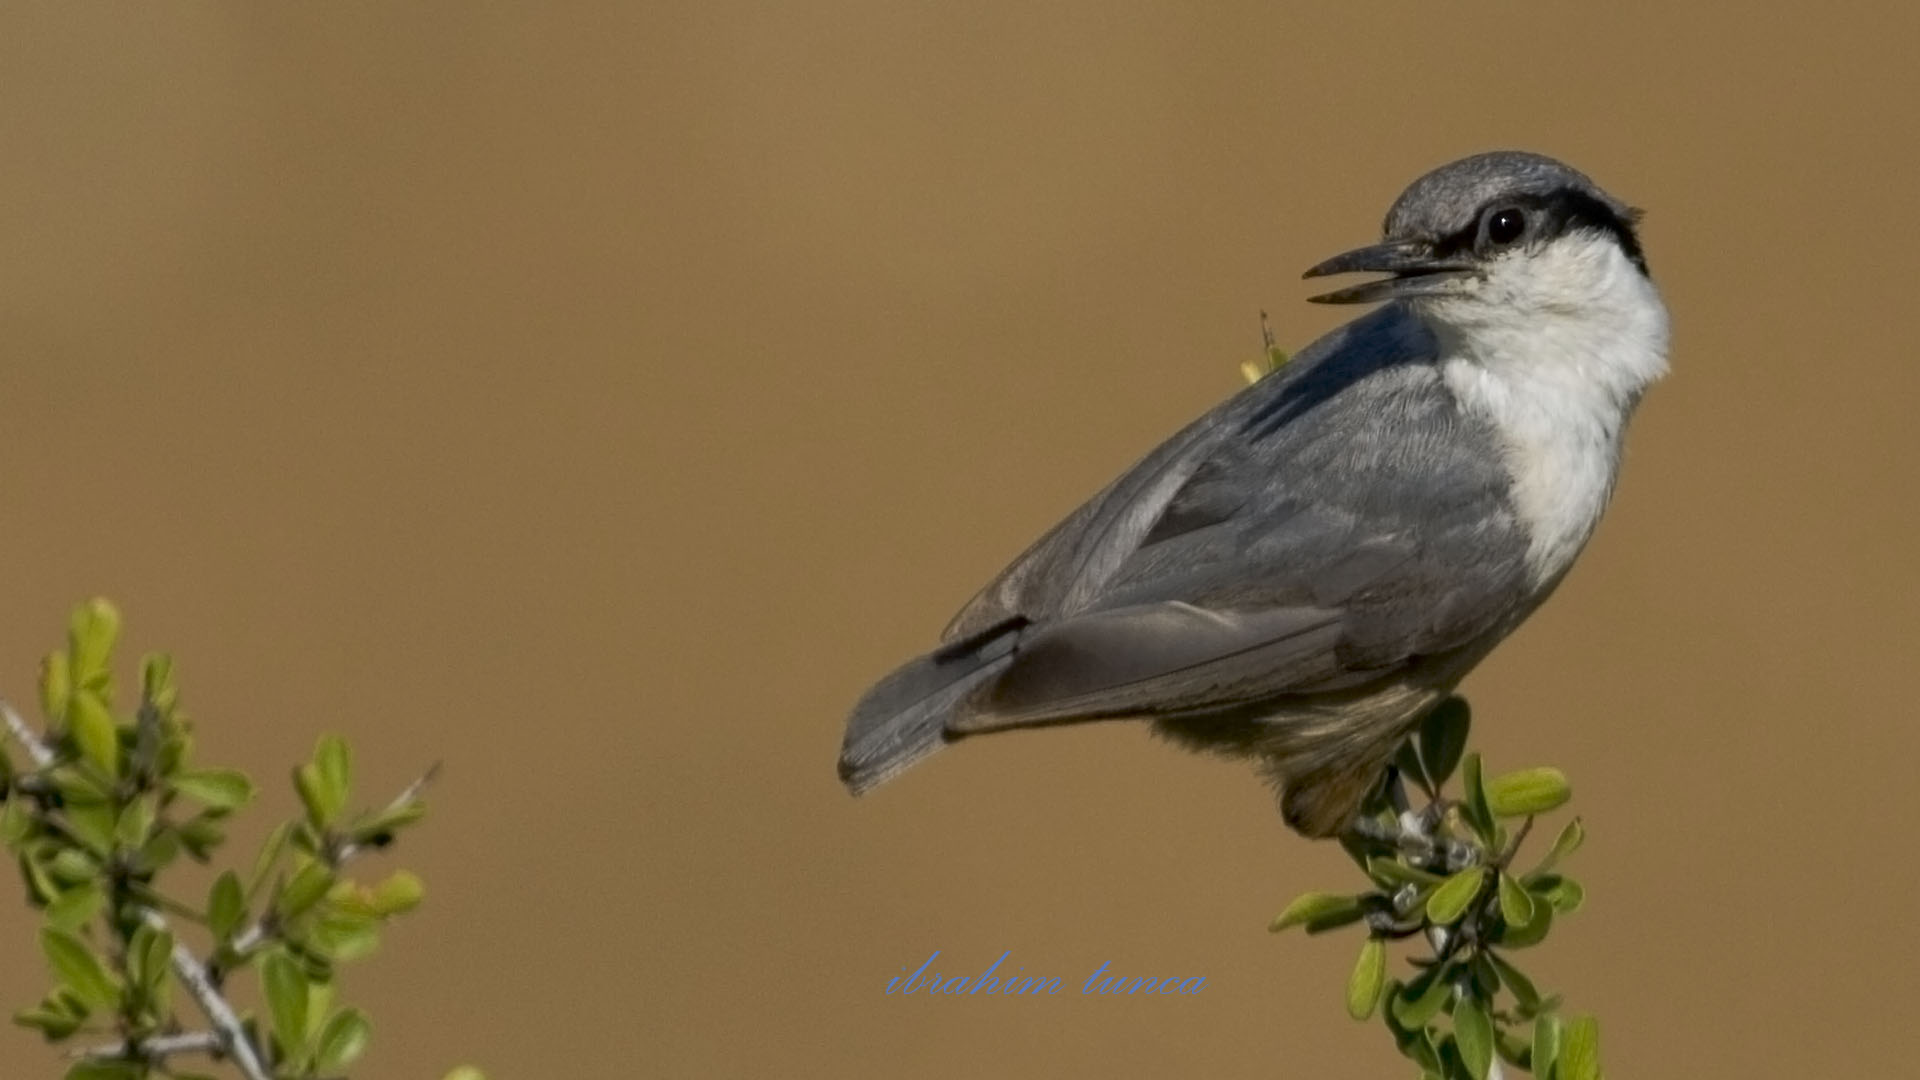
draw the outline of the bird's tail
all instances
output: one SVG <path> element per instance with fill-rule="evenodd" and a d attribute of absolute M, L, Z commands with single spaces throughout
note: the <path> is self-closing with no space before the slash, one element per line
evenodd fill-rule
<path fill-rule="evenodd" d="M 979 686 L 995 677 L 1011 663 L 1023 619 L 1015 619 L 906 663 L 878 683 L 858 702 L 849 718 L 838 765 L 839 777 L 855 796 L 887 780 L 942 747 L 946 741 L 946 723 L 954 711 Z"/>

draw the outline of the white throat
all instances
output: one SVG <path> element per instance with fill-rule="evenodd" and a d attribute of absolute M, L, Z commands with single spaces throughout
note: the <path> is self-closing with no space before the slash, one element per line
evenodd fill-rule
<path fill-rule="evenodd" d="M 1415 307 L 1438 336 L 1443 377 L 1464 407 L 1492 424 L 1503 440 L 1516 510 L 1529 532 L 1528 571 L 1537 586 L 1563 574 L 1591 534 L 1607 502 L 1615 480 L 1626 423 L 1641 393 L 1667 370 L 1668 317 L 1657 291 L 1610 236 L 1580 232 L 1564 235 L 1543 248 L 1501 259 L 1466 293 L 1423 301 Z"/>

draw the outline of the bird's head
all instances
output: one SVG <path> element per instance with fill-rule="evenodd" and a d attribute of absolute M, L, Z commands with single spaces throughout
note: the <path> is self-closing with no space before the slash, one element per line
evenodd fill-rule
<path fill-rule="evenodd" d="M 1319 304 L 1406 300 L 1423 319 L 1438 326 L 1468 332 L 1478 325 L 1506 325 L 1607 314 L 1623 303 L 1657 302 L 1636 230 L 1639 213 L 1600 189 L 1585 175 L 1553 159 L 1532 153 L 1505 151 L 1477 155 L 1440 167 L 1414 181 L 1392 206 L 1385 220 L 1382 242 L 1335 256 L 1306 271 L 1306 278 L 1354 272 L 1378 272 L 1389 276 L 1310 298 Z"/>

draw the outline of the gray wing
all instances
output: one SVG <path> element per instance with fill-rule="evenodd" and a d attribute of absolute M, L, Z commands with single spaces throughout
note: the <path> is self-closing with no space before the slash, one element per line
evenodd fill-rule
<path fill-rule="evenodd" d="M 1181 432 L 1038 542 L 956 616 L 946 640 L 958 640 L 1014 618 L 1030 623 L 1011 665 L 948 725 L 954 733 L 1097 715 L 1172 715 L 1351 686 L 1387 675 L 1418 658 L 1461 648 L 1525 614 L 1530 594 L 1524 571 L 1525 537 L 1512 514 L 1491 433 L 1463 418 L 1438 376 L 1426 333 L 1396 304 L 1348 325 Z"/>

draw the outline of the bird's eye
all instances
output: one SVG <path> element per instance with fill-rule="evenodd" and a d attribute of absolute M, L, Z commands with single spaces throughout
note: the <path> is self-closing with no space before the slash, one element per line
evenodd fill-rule
<path fill-rule="evenodd" d="M 1510 207 L 1496 211 L 1488 218 L 1486 226 L 1486 236 L 1491 243 L 1497 246 L 1504 246 L 1512 243 L 1520 238 L 1526 230 L 1526 217 L 1520 209 Z"/>

